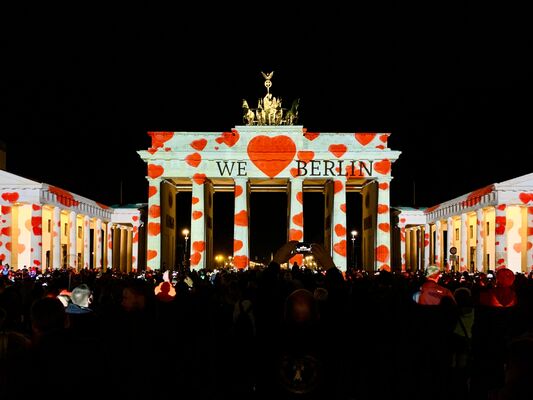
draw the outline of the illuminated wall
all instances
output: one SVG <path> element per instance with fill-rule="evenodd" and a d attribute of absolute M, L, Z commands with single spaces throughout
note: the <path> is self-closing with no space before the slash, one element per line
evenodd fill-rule
<path fill-rule="evenodd" d="M 522 272 L 522 239 L 521 235 L 522 227 L 522 211 L 520 206 L 507 206 L 507 246 L 508 250 L 507 255 L 508 268 L 516 272 Z"/>

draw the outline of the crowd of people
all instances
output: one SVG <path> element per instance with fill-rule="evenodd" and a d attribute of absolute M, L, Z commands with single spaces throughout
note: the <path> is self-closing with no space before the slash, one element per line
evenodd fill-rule
<path fill-rule="evenodd" d="M 89 398 L 118 396 L 122 398 L 251 399 L 435 399 L 533 399 L 533 391 L 529 382 L 533 367 L 533 278 L 503 268 L 491 274 L 443 273 L 434 265 L 419 273 L 351 270 L 342 275 L 322 247 L 313 243 L 311 250 L 320 269 L 313 270 L 294 265 L 288 269 L 280 268 L 294 256 L 296 242 L 289 242 L 276 252 L 271 263 L 265 268 L 177 273 L 153 271 L 125 274 L 114 271 L 80 270 L 59 270 L 47 272 L 20 270 L 0 274 L 0 399 L 17 399 L 50 393 L 56 398 Z"/>

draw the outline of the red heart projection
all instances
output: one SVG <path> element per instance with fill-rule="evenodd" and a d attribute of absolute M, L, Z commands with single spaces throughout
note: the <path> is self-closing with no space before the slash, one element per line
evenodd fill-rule
<path fill-rule="evenodd" d="M 531 201 L 533 201 L 533 194 L 523 192 L 519 194 L 519 199 L 525 204 L 526 204 Z"/>
<path fill-rule="evenodd" d="M 191 166 L 196 168 L 201 163 L 202 159 L 201 155 L 198 153 L 194 153 L 186 156 L 185 159 L 186 163 Z"/>
<path fill-rule="evenodd" d="M 347 149 L 346 145 L 342 144 L 331 144 L 328 148 L 328 149 L 334 156 L 338 158 L 342 157 L 347 150 Z"/>
<path fill-rule="evenodd" d="M 385 135 L 380 135 L 379 139 L 384 143 L 387 143 L 388 137 L 388 135 L 384 134 Z"/>
<path fill-rule="evenodd" d="M 289 234 L 289 240 L 299 241 L 303 238 L 303 234 L 302 230 L 296 229 L 290 229 Z"/>
<path fill-rule="evenodd" d="M 321 133 L 313 133 L 305 131 L 304 132 L 304 137 L 309 140 L 312 141 L 316 139 L 320 134 Z"/>
<path fill-rule="evenodd" d="M 195 197 L 193 196 L 191 200 L 191 202 L 193 205 L 198 203 L 201 200 L 197 197 Z"/>
<path fill-rule="evenodd" d="M 246 210 L 242 210 L 234 215 L 234 224 L 240 226 L 248 226 L 248 217 L 247 212 Z"/>
<path fill-rule="evenodd" d="M 313 151 L 298 151 L 297 155 L 298 159 L 306 163 L 307 163 L 313 159 L 315 154 L 314 153 Z"/>
<path fill-rule="evenodd" d="M 343 189 L 344 185 L 343 185 L 342 181 L 338 180 L 335 180 L 334 183 L 334 192 L 335 194 L 339 192 Z"/>
<path fill-rule="evenodd" d="M 288 137 L 283 135 L 272 137 L 261 135 L 255 137 L 249 142 L 247 150 L 249 158 L 258 169 L 271 178 L 275 177 L 291 163 L 296 153 L 296 147 L 293 141 Z"/>
<path fill-rule="evenodd" d="M 346 165 L 345 170 L 345 175 L 348 177 L 364 177 L 365 175 L 364 171 L 361 167 L 357 168 L 355 165 L 352 169 L 352 165 Z"/>
<path fill-rule="evenodd" d="M 190 259 L 190 264 L 193 266 L 195 266 L 199 264 L 201 259 L 201 253 L 197 252 L 191 254 Z"/>
<path fill-rule="evenodd" d="M 391 169 L 391 164 L 390 160 L 386 159 L 384 159 L 375 163 L 374 164 L 374 170 L 379 173 L 384 175 L 389 173 Z"/>
<path fill-rule="evenodd" d="M 4 215 L 9 214 L 11 211 L 11 207 L 9 206 L 1 206 L 1 214 Z"/>
<path fill-rule="evenodd" d="M 203 212 L 199 211 L 193 211 L 192 214 L 193 221 L 194 220 L 200 219 L 203 216 Z"/>
<path fill-rule="evenodd" d="M 506 209 L 506 205 L 504 204 L 500 205 L 499 206 L 498 204 L 497 209 L 502 211 Z"/>
<path fill-rule="evenodd" d="M 334 229 L 337 236 L 341 237 L 346 235 L 346 229 L 343 225 L 339 224 L 336 224 Z"/>
<path fill-rule="evenodd" d="M 297 201 L 301 204 L 303 204 L 303 192 L 298 192 L 296 195 L 296 197 Z"/>
<path fill-rule="evenodd" d="M 134 221 L 138 221 L 139 220 L 139 216 L 132 216 L 132 220 Z"/>
<path fill-rule="evenodd" d="M 193 241 L 192 247 L 195 252 L 200 252 L 200 253 L 204 251 L 205 247 L 205 242 L 203 241 L 195 241 L 194 243 Z"/>
<path fill-rule="evenodd" d="M 157 148 L 149 147 L 147 151 L 151 154 L 153 155 L 154 154 L 159 150 Z"/>
<path fill-rule="evenodd" d="M 205 139 L 199 139 L 191 142 L 190 145 L 192 148 L 198 151 L 202 151 L 206 146 L 207 144 L 207 140 Z"/>
<path fill-rule="evenodd" d="M 376 134 L 374 133 L 355 133 L 355 138 L 362 146 L 366 146 L 368 144 L 375 138 Z"/>
<path fill-rule="evenodd" d="M 374 147 L 377 149 L 384 150 L 385 148 L 385 146 L 383 145 L 378 145 Z"/>
<path fill-rule="evenodd" d="M 440 207 L 440 204 L 436 204 L 438 205 L 432 206 L 430 207 L 425 210 L 425 212 L 426 214 L 432 212 L 436 210 Z"/>
<path fill-rule="evenodd" d="M 202 173 L 195 173 L 193 176 L 193 181 L 198 184 L 200 185 L 204 184 L 206 179 L 206 175 Z"/>
<path fill-rule="evenodd" d="M 496 216 L 495 219 L 495 225 L 496 223 L 495 231 L 496 235 L 502 235 L 505 233 L 506 227 L 506 217 L 504 216 Z"/>
<path fill-rule="evenodd" d="M 165 152 L 167 152 L 171 151 L 171 148 L 170 147 L 166 147 L 164 148 Z"/>
<path fill-rule="evenodd" d="M 303 254 L 297 254 L 290 258 L 289 262 L 292 263 L 296 262 L 299 266 L 303 265 Z"/>
<path fill-rule="evenodd" d="M 148 195 L 148 197 L 151 197 L 157 193 L 157 188 L 154 186 L 149 186 Z"/>
<path fill-rule="evenodd" d="M 69 192 L 63 189 L 53 186 L 49 185 L 49 191 L 54 194 L 56 195 L 56 200 L 62 204 L 68 207 L 74 206 L 78 206 L 79 202 L 75 200 L 74 201 L 74 196 Z"/>
<path fill-rule="evenodd" d="M 521 243 L 515 243 L 513 246 L 514 251 L 518 253 L 521 253 L 522 247 Z M 526 251 L 530 250 L 533 247 L 533 243 L 529 242 L 527 242 L 527 244 Z"/>
<path fill-rule="evenodd" d="M 33 210 L 36 211 L 40 210 L 41 208 L 41 206 L 33 204 L 32 207 Z"/>
<path fill-rule="evenodd" d="M 346 204 L 344 203 L 340 205 L 341 212 L 342 210 L 345 214 L 346 212 Z"/>
<path fill-rule="evenodd" d="M 160 231 L 160 223 L 153 222 L 149 222 L 148 225 L 148 234 L 151 236 L 155 236 L 159 235 Z"/>
<path fill-rule="evenodd" d="M 383 231 L 385 232 L 389 232 L 390 231 L 390 227 L 389 223 L 380 223 L 379 225 L 378 223 L 378 228 Z"/>
<path fill-rule="evenodd" d="M 219 137 L 215 139 L 218 144 L 222 144 L 223 143 L 227 145 L 228 147 L 232 147 L 239 141 L 240 137 L 240 135 L 237 130 L 232 130 L 232 132 L 223 132 L 220 137 Z"/>
<path fill-rule="evenodd" d="M 301 212 L 299 213 L 294 215 L 292 218 L 293 223 L 299 226 L 303 226 L 303 212 Z"/>
<path fill-rule="evenodd" d="M 238 256 L 234 256 L 233 261 L 234 266 L 239 269 L 243 269 L 247 267 L 248 265 L 248 257 L 244 255 L 236 255 Z"/>
<path fill-rule="evenodd" d="M 149 209 L 149 216 L 152 218 L 158 218 L 160 215 L 160 206 L 158 205 L 151 205 Z"/>
<path fill-rule="evenodd" d="M 298 169 L 296 168 L 292 168 L 291 167 L 290 172 L 293 177 L 297 177 L 299 176 L 298 171 Z"/>
<path fill-rule="evenodd" d="M 381 245 L 376 248 L 376 257 L 377 261 L 384 263 L 388 261 L 389 259 L 389 250 L 387 246 L 385 245 Z"/>
<path fill-rule="evenodd" d="M 233 250 L 235 254 L 237 252 L 243 247 L 243 242 L 241 240 L 235 239 L 234 240 Z"/>
<path fill-rule="evenodd" d="M 383 204 L 379 204 L 377 208 L 378 213 L 381 214 L 386 213 L 389 209 L 389 207 L 388 206 Z"/>
<path fill-rule="evenodd" d="M 7 192 L 2 194 L 1 196 L 3 200 L 4 200 L 12 203 L 17 201 L 19 198 L 19 194 L 16 192 Z"/>
<path fill-rule="evenodd" d="M 243 192 L 243 190 L 242 186 L 238 185 L 235 185 L 234 195 L 235 197 L 239 197 Z"/>
<path fill-rule="evenodd" d="M 387 190 L 389 188 L 389 184 L 387 182 L 383 182 L 378 185 L 379 187 L 379 189 L 383 190 Z"/>
<path fill-rule="evenodd" d="M 42 217 L 38 216 L 36 217 L 32 217 L 31 220 L 32 232 L 33 230 L 34 235 L 41 235 L 42 233 Z"/>
<path fill-rule="evenodd" d="M 152 147 L 154 148 L 158 148 L 163 146 L 165 142 L 172 138 L 174 134 L 173 132 L 149 132 L 149 133 L 152 137 Z"/>
<path fill-rule="evenodd" d="M 343 240 L 338 243 L 334 244 L 333 248 L 335 252 L 344 257 L 346 257 L 346 240 Z"/>
<path fill-rule="evenodd" d="M 148 176 L 153 179 L 158 177 L 162 175 L 164 173 L 164 169 L 162 166 L 154 164 L 149 164 L 148 167 Z"/>

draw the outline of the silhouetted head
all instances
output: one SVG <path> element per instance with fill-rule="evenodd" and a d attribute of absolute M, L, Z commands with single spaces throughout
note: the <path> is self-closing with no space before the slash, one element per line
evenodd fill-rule
<path fill-rule="evenodd" d="M 295 291 L 287 298 L 285 306 L 285 319 L 289 322 L 298 323 L 296 324 L 316 321 L 318 318 L 318 312 L 316 302 L 311 292 L 305 289 L 299 289 Z"/>
<path fill-rule="evenodd" d="M 65 327 L 66 317 L 65 310 L 62 303 L 56 298 L 51 298 L 48 297 L 38 300 L 34 303 L 31 309 L 31 314 L 32 328 L 35 334 L 40 335 L 63 329 Z"/>
<path fill-rule="evenodd" d="M 514 274 L 510 269 L 506 268 L 500 268 L 496 273 L 496 282 L 498 287 L 511 287 L 513 284 L 515 279 L 515 275 Z"/>
<path fill-rule="evenodd" d="M 92 299 L 92 294 L 90 288 L 85 284 L 81 284 L 72 290 L 71 296 L 70 296 L 72 303 L 77 305 L 81 307 L 88 307 Z"/>

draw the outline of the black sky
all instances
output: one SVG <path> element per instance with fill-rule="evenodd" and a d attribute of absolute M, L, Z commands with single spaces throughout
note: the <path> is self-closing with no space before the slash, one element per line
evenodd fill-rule
<path fill-rule="evenodd" d="M 0 139 L 8 145 L 8 168 L 11 172 L 57 185 L 107 204 L 119 203 L 120 181 L 124 188 L 124 202 L 146 202 L 145 166 L 135 151 L 149 147 L 148 130 L 201 130 L 225 131 L 241 122 L 241 98 L 255 99 L 264 92 L 259 71 L 275 70 L 273 93 L 286 99 L 301 98 L 301 123 L 311 131 L 368 131 L 391 132 L 390 147 L 404 152 L 393 168 L 392 204 L 413 205 L 412 184 L 416 181 L 416 206 L 432 205 L 494 182 L 532 172 L 531 112 L 533 108 L 531 71 L 532 37 L 528 12 L 513 5 L 501 3 L 496 7 L 460 2 L 443 5 L 393 5 L 375 2 L 353 9 L 321 4 L 315 7 L 262 4 L 261 11 L 234 9 L 225 2 L 214 6 L 197 3 L 180 10 L 132 3 L 127 6 L 91 6 L 5 9 L 2 17 L 0 95 Z"/>

